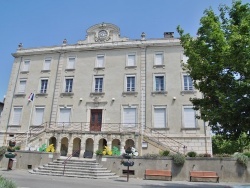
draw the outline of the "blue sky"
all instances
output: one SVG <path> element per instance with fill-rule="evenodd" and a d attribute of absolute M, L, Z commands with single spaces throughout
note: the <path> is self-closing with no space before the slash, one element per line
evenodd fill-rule
<path fill-rule="evenodd" d="M 0 87 L 0 101 L 3 101 L 3 96 L 7 94 L 8 84 L 14 59 L 11 54 L 16 51 L 18 44 L 22 42 L 24 48 L 60 45 L 65 37 L 69 44 L 75 44 L 79 40 L 85 39 L 86 30 L 93 25 L 98 23 L 105 22 L 114 24 L 120 27 L 121 36 L 133 39 L 139 39 L 142 32 L 145 32 L 147 38 L 162 38 L 165 31 L 174 31 L 177 37 L 176 26 L 180 24 L 182 28 L 194 37 L 199 26 L 199 21 L 202 16 L 205 9 L 210 7 L 217 11 L 220 4 L 224 4 L 231 5 L 232 0 L 140 0 L 63 0 L 42 0 L 38 1 L 32 0 L 0 0 Z M 243 3 L 249 2 L 249 0 L 243 0 Z"/>

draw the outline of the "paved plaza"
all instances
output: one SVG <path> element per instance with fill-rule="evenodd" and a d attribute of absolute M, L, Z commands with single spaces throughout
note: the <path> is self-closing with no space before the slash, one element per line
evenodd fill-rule
<path fill-rule="evenodd" d="M 250 188 L 250 184 L 238 183 L 223 183 L 225 182 L 217 183 L 190 182 L 186 181 L 169 181 L 147 180 L 130 178 L 128 183 L 126 177 L 122 177 L 115 179 L 96 179 L 74 178 L 68 177 L 50 176 L 30 174 L 27 170 L 16 170 L 8 171 L 5 169 L 0 169 L 0 175 L 7 178 L 12 180 L 16 183 L 18 188 L 84 188 L 82 187 L 89 188 L 161 188 L 165 187 L 182 188 Z"/>

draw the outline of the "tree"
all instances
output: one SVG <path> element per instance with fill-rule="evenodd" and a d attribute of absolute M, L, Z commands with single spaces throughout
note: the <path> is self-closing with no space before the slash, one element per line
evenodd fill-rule
<path fill-rule="evenodd" d="M 186 64 L 183 63 L 183 67 L 190 75 L 193 80 L 195 87 L 203 94 L 203 98 L 190 98 L 195 110 L 200 110 L 200 114 L 197 117 L 209 122 L 209 125 L 215 134 L 223 135 L 225 138 L 236 139 L 244 132 L 250 135 L 250 102 L 249 98 L 250 90 L 250 5 L 237 0 L 233 2 L 231 8 L 223 4 L 219 8 L 220 15 L 216 15 L 212 9 L 206 9 L 203 16 L 200 20 L 200 27 L 198 30 L 196 38 L 191 37 L 190 34 L 184 34 L 184 30 L 179 26 L 177 28 L 180 38 L 181 43 L 184 49 L 184 54 L 189 58 Z"/>

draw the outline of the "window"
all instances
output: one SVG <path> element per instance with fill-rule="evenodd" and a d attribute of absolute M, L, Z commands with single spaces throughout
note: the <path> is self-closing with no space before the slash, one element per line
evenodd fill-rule
<path fill-rule="evenodd" d="M 129 127 L 135 127 L 136 121 L 136 108 L 134 107 L 124 107 L 123 110 L 123 122 L 124 126 Z"/>
<path fill-rule="evenodd" d="M 48 79 L 43 79 L 45 78 L 41 79 L 40 93 L 47 93 Z"/>
<path fill-rule="evenodd" d="M 154 128 L 165 128 L 166 126 L 166 107 L 155 107 L 154 110 Z"/>
<path fill-rule="evenodd" d="M 26 80 L 20 80 L 19 84 L 18 93 L 25 93 L 26 85 Z"/>
<path fill-rule="evenodd" d="M 186 91 L 190 91 L 194 90 L 193 85 L 193 83 L 192 78 L 188 75 L 183 75 L 183 90 Z"/>
<path fill-rule="evenodd" d="M 187 107 L 183 107 L 183 113 L 184 117 L 183 118 L 183 122 L 184 128 L 195 128 L 196 126 L 195 115 L 195 111 L 192 106 L 185 106 Z"/>
<path fill-rule="evenodd" d="M 44 107 L 36 107 L 35 110 L 33 122 L 33 125 L 41 125 L 43 122 L 44 111 Z"/>
<path fill-rule="evenodd" d="M 104 61 L 105 55 L 97 55 L 96 63 L 96 67 L 99 68 L 103 68 L 104 66 Z"/>
<path fill-rule="evenodd" d="M 29 71 L 30 61 L 31 60 L 24 60 L 23 64 L 22 71 Z"/>
<path fill-rule="evenodd" d="M 136 66 L 136 54 L 134 53 L 130 53 L 132 54 L 128 54 L 127 57 L 127 66 Z"/>
<path fill-rule="evenodd" d="M 65 78 L 65 93 L 68 93 L 72 92 L 73 86 L 73 78 Z"/>
<path fill-rule="evenodd" d="M 165 76 L 163 75 L 155 75 L 154 78 L 154 91 L 161 92 L 161 91 L 165 91 L 165 81 L 164 80 Z"/>
<path fill-rule="evenodd" d="M 163 52 L 156 52 L 155 54 L 154 65 L 163 65 Z"/>
<path fill-rule="evenodd" d="M 74 69 L 75 67 L 75 65 L 76 57 L 71 56 L 69 57 L 68 58 L 67 69 Z"/>
<path fill-rule="evenodd" d="M 65 107 L 66 108 L 62 107 L 64 108 L 60 108 L 59 117 L 59 122 L 63 123 L 67 122 L 65 123 L 69 123 L 70 122 L 71 108 Z M 67 125 L 69 124 L 65 124 L 63 125 Z"/>
<path fill-rule="evenodd" d="M 51 58 L 46 58 L 44 62 L 43 69 L 44 70 L 50 70 L 51 60 Z"/>
<path fill-rule="evenodd" d="M 22 107 L 14 107 L 13 111 L 12 122 L 13 125 L 20 125 L 22 111 Z"/>
<path fill-rule="evenodd" d="M 129 92 L 134 92 L 135 90 L 135 76 L 133 75 L 126 75 L 126 91 Z"/>
<path fill-rule="evenodd" d="M 99 77 L 95 77 L 94 88 L 94 92 L 103 92 L 103 77 L 97 76 Z"/>

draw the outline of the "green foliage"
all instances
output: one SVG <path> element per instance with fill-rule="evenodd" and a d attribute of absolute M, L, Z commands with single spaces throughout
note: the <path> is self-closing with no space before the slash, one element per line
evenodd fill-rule
<path fill-rule="evenodd" d="M 12 181 L 5 178 L 1 176 L 0 177 L 0 188 L 16 188 L 17 187 L 15 183 Z"/>
<path fill-rule="evenodd" d="M 7 147 L 6 146 L 2 146 L 1 148 L 0 146 L 0 156 L 4 155 L 7 149 Z"/>
<path fill-rule="evenodd" d="M 172 155 L 174 164 L 179 165 L 177 166 L 182 166 L 185 162 L 185 156 L 179 153 L 174 154 Z"/>
<path fill-rule="evenodd" d="M 144 154 L 143 157 L 146 158 L 147 158 L 151 159 L 149 158 L 154 159 L 160 158 L 160 155 L 158 154 L 154 154 L 150 153 L 152 154 L 148 153 L 146 154 Z"/>
<path fill-rule="evenodd" d="M 235 159 L 236 157 L 237 162 L 242 165 L 245 166 L 247 166 L 248 162 L 248 157 L 242 153 L 235 153 L 234 156 Z"/>
<path fill-rule="evenodd" d="M 102 150 L 99 149 L 95 151 L 95 154 L 98 155 L 103 155 L 103 154 Z"/>
<path fill-rule="evenodd" d="M 215 154 L 214 157 L 220 157 L 218 158 L 227 157 L 231 157 L 233 155 L 225 153 L 220 153 L 222 154 Z"/>
<path fill-rule="evenodd" d="M 47 147 L 46 144 L 43 144 L 39 149 L 40 152 L 45 152 Z"/>
<path fill-rule="evenodd" d="M 120 152 L 118 148 L 119 147 L 113 146 L 112 151 L 112 155 L 116 156 L 120 156 Z"/>
<path fill-rule="evenodd" d="M 249 158 L 250 158 L 250 152 L 244 152 L 243 154 Z"/>
<path fill-rule="evenodd" d="M 22 148 L 19 146 L 15 146 L 15 150 L 20 150 Z"/>
<path fill-rule="evenodd" d="M 229 139 L 224 137 L 224 136 L 217 135 L 212 137 L 212 143 L 213 153 L 216 154 L 220 154 L 225 153 L 232 154 L 236 152 L 242 152 L 245 150 L 249 149 L 250 144 L 250 140 L 246 133 L 241 133 L 241 134 L 238 139 L 234 140 L 229 140 Z"/>
<path fill-rule="evenodd" d="M 183 64 L 183 68 L 190 76 L 193 80 L 195 88 L 204 94 L 202 98 L 190 98 L 195 110 L 200 110 L 201 114 L 196 116 L 210 123 L 209 125 L 214 133 L 220 135 L 236 140 L 240 136 L 242 132 L 247 132 L 248 136 L 250 135 L 249 128 L 250 130 L 250 96 L 249 98 L 250 73 L 250 4 L 244 4 L 239 0 L 232 1 L 232 7 L 220 6 L 220 14 L 216 15 L 212 9 L 205 10 L 203 16 L 200 20 L 200 26 L 195 39 L 188 34 L 184 34 L 184 30 L 179 26 L 177 28 L 184 51 L 184 53 L 188 58 L 187 64 Z"/>
<path fill-rule="evenodd" d="M 190 157 L 196 157 L 197 155 L 198 154 L 194 151 L 191 151 L 187 153 L 187 156 Z"/>
<path fill-rule="evenodd" d="M 160 156 L 168 156 L 170 152 L 169 150 L 163 150 L 165 151 L 160 151 Z"/>
<path fill-rule="evenodd" d="M 204 154 L 198 154 L 198 157 L 211 157 L 211 154 L 207 153 L 202 153 Z"/>

